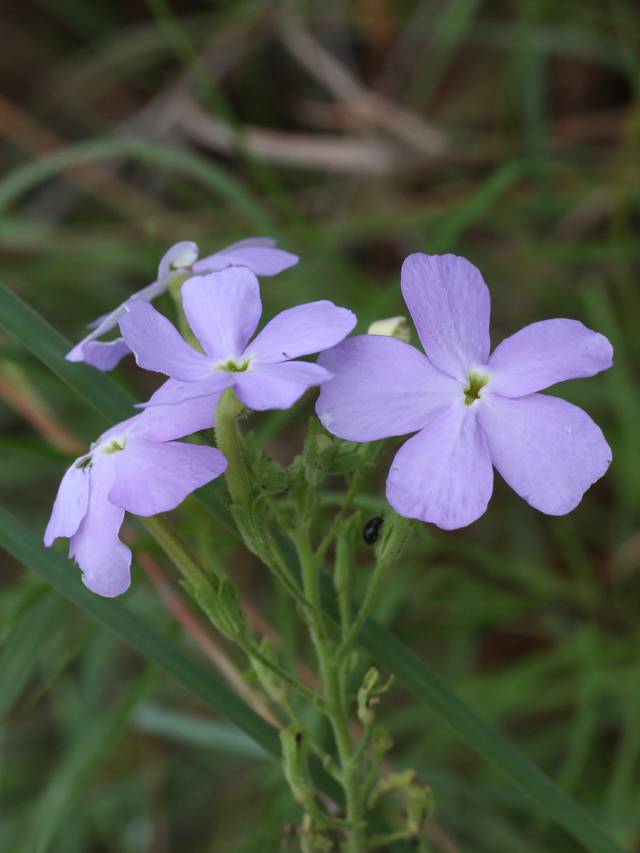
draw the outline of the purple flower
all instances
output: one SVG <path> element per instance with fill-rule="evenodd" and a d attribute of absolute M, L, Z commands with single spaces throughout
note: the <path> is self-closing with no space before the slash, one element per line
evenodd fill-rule
<path fill-rule="evenodd" d="M 334 379 L 323 386 L 317 405 L 318 416 L 327 429 L 341 438 L 362 442 L 417 432 L 396 453 L 387 480 L 387 499 L 400 514 L 451 529 L 466 526 L 484 514 L 493 489 L 493 465 L 507 482 L 528 504 L 550 515 L 563 515 L 576 507 L 587 488 L 606 473 L 612 453 L 600 429 L 583 410 L 560 399 L 535 392 L 567 379 L 591 376 L 612 366 L 612 346 L 606 338 L 572 319 L 556 319 L 533 323 L 502 342 L 490 356 L 490 293 L 480 273 L 469 261 L 453 255 L 431 256 L 416 253 L 405 260 L 402 270 L 402 292 L 428 358 L 414 347 L 393 338 L 373 335 L 350 338 L 320 357 L 320 363 L 334 374 Z"/>
<path fill-rule="evenodd" d="M 200 274 L 223 269 L 230 266 L 245 266 L 259 276 L 272 276 L 296 264 L 299 260 L 298 256 L 277 248 L 274 239 L 257 237 L 240 241 L 218 252 L 198 260 L 199 250 L 195 243 L 188 241 L 179 242 L 169 249 L 160 261 L 157 278 L 154 282 L 137 292 L 111 312 L 101 317 L 90 325 L 92 332 L 70 350 L 66 357 L 71 362 L 86 362 L 99 369 L 105 371 L 113 369 L 130 351 L 122 337 L 106 342 L 97 340 L 115 327 L 126 312 L 127 305 L 133 300 L 151 301 L 166 291 L 175 278 L 193 272 Z"/>
<path fill-rule="evenodd" d="M 332 376 L 326 369 L 316 364 L 295 359 L 333 346 L 344 338 L 357 322 L 353 313 L 328 301 L 317 301 L 286 310 L 274 317 L 249 344 L 262 314 L 259 284 L 255 275 L 246 268 L 231 267 L 223 271 L 189 279 L 182 287 L 182 302 L 187 319 L 203 350 L 199 351 L 187 344 L 171 323 L 148 303 L 137 300 L 128 305 L 126 316 L 120 320 L 121 331 L 138 364 L 145 369 L 164 373 L 179 381 L 168 403 L 216 393 L 233 386 L 241 401 L 249 408 L 259 410 L 288 408 L 310 387 L 324 382 Z"/>
<path fill-rule="evenodd" d="M 91 447 L 87 454 L 75 460 L 62 479 L 44 537 L 47 548 L 59 537 L 70 538 L 69 556 L 74 558 L 82 570 L 84 584 L 95 593 L 111 597 L 122 594 L 130 585 L 131 550 L 117 537 L 126 511 L 143 516 L 150 516 L 176 508 L 191 492 L 221 475 L 226 467 L 226 460 L 218 449 L 172 440 L 213 425 L 215 410 L 210 400 L 201 399 L 170 407 L 153 407 L 109 429 Z M 172 392 L 173 382 L 169 379 L 151 399 L 160 403 Z"/>

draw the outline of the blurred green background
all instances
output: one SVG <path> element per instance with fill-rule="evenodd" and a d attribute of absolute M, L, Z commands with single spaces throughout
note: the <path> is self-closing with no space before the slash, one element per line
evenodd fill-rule
<path fill-rule="evenodd" d="M 537 319 L 571 316 L 607 334 L 615 344 L 615 368 L 604 376 L 563 385 L 561 395 L 586 408 L 602 427 L 615 452 L 612 468 L 572 515 L 555 519 L 536 513 L 498 481 L 489 512 L 472 527 L 451 535 L 422 525 L 389 582 L 378 615 L 484 717 L 506 734 L 592 812 L 627 851 L 640 850 L 640 438 L 639 434 L 640 264 L 640 8 L 634 0 L 368 0 L 318 3 L 26 0 L 1 8 L 0 99 L 0 276 L 71 340 L 80 339 L 87 323 L 154 278 L 159 257 L 176 240 L 196 240 L 207 253 L 245 236 L 268 234 L 302 257 L 300 265 L 263 285 L 266 316 L 298 302 L 328 297 L 357 311 L 361 332 L 376 318 L 403 313 L 398 269 L 410 251 L 457 252 L 479 265 L 492 290 L 494 342 Z M 251 743 L 2 554 L 0 609 L 0 851 L 262 852 L 296 848 L 285 827 L 299 818 L 275 764 L 262 758 Z M 433 850 L 481 853 L 572 853 L 582 848 L 532 810 L 523 797 L 400 688 L 384 699 L 381 715 L 396 738 L 394 767 L 415 766 L 436 795 L 437 823 L 430 831 Z M 62 472 L 76 445 L 93 440 L 103 427 L 67 388 L 16 344 L 0 337 L 0 499 L 37 531 L 42 531 Z M 188 503 L 175 519 L 206 558 L 229 561 L 252 605 L 286 640 L 290 655 L 305 655 L 306 644 L 259 566 Z M 253 417 L 251 424 L 276 458 L 288 462 L 299 450 L 314 394 L 290 412 Z M 195 651 L 194 637 L 177 626 L 155 579 L 135 561 L 130 606 Z M 117 375 L 141 400 L 154 386 L 128 360 Z M 364 501 L 369 515 L 385 507 L 382 469 Z M 138 535 L 134 550 L 153 547 Z M 157 555 L 178 596 L 178 583 Z"/>

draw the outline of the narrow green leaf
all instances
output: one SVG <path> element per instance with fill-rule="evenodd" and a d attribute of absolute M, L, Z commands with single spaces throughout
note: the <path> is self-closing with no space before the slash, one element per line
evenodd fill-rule
<path fill-rule="evenodd" d="M 591 815 L 574 802 L 547 776 L 512 744 L 489 726 L 449 690 L 431 670 L 387 629 L 369 619 L 360 637 L 360 642 L 378 663 L 386 667 L 440 718 L 449 725 L 482 756 L 503 772 L 536 806 L 594 853 L 623 853 L 620 849 L 601 829 Z M 116 386 L 109 377 L 90 371 L 91 381 L 75 381 L 82 368 L 63 361 L 69 344 L 38 315 L 0 283 L 0 325 L 54 371 L 111 422 L 120 418 L 105 402 Z M 77 579 L 72 587 L 74 599 L 103 623 L 125 637 L 117 623 L 123 611 L 128 640 L 149 657 L 188 686 L 246 731 L 248 723 L 237 705 L 240 701 L 231 693 L 234 705 L 223 712 L 216 688 L 211 687 L 211 675 L 188 660 L 189 668 L 182 671 L 175 658 L 176 651 L 160 636 L 164 649 L 154 649 L 146 626 L 131 627 L 131 614 L 118 602 L 99 599 L 87 592 Z M 45 576 L 67 596 L 68 581 L 61 580 L 61 574 L 69 575 L 67 562 L 62 558 L 52 568 L 43 558 L 46 554 L 36 539 L 17 557 Z M 0 540 L 13 554 L 11 533 L 19 523 L 0 510 Z M 263 721 L 257 718 L 260 737 L 254 738 L 273 752 L 273 732 L 269 730 L 266 742 Z M 219 514 L 223 523 L 228 524 L 228 514 L 222 505 L 207 501 L 210 509 Z M 327 607 L 334 610 L 330 584 L 327 580 Z M 29 533 L 20 525 L 23 537 Z M 252 730 L 257 726 L 256 720 L 252 720 Z M 222 704 L 226 706 L 223 692 Z"/>
<path fill-rule="evenodd" d="M 137 728 L 144 733 L 165 737 L 194 746 L 207 748 L 223 754 L 254 759 L 265 759 L 265 753 L 253 741 L 237 728 L 226 723 L 168 709 L 146 702 L 135 709 L 132 719 Z"/>
<path fill-rule="evenodd" d="M 42 642 L 51 630 L 62 607 L 62 600 L 53 593 L 48 593 L 35 599 L 19 616 L 0 653 L 0 719 L 3 718 L 19 695 L 40 658 Z"/>
<path fill-rule="evenodd" d="M 176 645 L 140 620 L 119 600 L 101 598 L 90 592 L 82 585 L 79 574 L 64 556 L 57 552 L 45 549 L 40 540 L 21 522 L 0 505 L 0 543 L 14 558 L 30 568 L 50 583 L 53 587 L 101 624 L 130 645 L 189 690 L 197 695 L 208 705 L 233 722 L 253 739 L 267 752 L 275 756 L 279 756 L 279 745 L 276 733 L 210 670 L 200 664 L 176 647 Z"/>

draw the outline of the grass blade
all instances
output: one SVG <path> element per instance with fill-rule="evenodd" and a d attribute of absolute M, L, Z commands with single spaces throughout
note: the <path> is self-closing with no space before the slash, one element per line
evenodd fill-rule
<path fill-rule="evenodd" d="M 0 720 L 4 717 L 20 693 L 41 657 L 41 644 L 49 634 L 61 610 L 62 602 L 58 596 L 49 592 L 45 596 L 40 596 L 22 612 L 8 637 L 0 655 Z"/>
<path fill-rule="evenodd" d="M 278 735 L 218 677 L 182 651 L 171 641 L 148 626 L 132 613 L 121 601 L 101 598 L 90 592 L 82 585 L 78 572 L 73 570 L 68 560 L 56 551 L 45 550 L 39 538 L 6 509 L 0 506 L 0 544 L 11 555 L 50 583 L 56 590 L 121 639 L 125 641 L 190 691 L 196 694 L 210 707 L 224 716 L 245 732 L 268 753 L 279 757 Z"/>

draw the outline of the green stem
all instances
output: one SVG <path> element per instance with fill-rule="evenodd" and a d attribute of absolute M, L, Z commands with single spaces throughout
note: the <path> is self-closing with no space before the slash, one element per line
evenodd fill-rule
<path fill-rule="evenodd" d="M 341 643 L 336 655 L 337 663 L 339 664 L 352 647 L 376 603 L 384 573 L 388 563 L 385 559 L 377 558 L 373 572 L 362 603 L 354 621 L 352 622 Z"/>
<path fill-rule="evenodd" d="M 211 586 L 215 586 L 215 577 L 208 573 L 191 554 L 189 549 L 169 522 L 161 516 L 156 516 L 142 519 L 143 524 L 186 580 L 194 586 L 205 583 Z"/>
<path fill-rule="evenodd" d="M 251 487 L 238 430 L 237 418 L 243 410 L 243 406 L 232 388 L 228 388 L 222 395 L 217 408 L 215 429 L 218 448 L 222 451 L 227 461 L 226 479 L 233 503 L 239 506 L 248 506 L 251 499 Z"/>
<path fill-rule="evenodd" d="M 348 727 L 348 718 L 340 686 L 339 670 L 336 665 L 330 644 L 320 598 L 319 577 L 320 564 L 310 545 L 307 533 L 299 530 L 292 533 L 302 569 L 304 591 L 311 605 L 307 615 L 310 632 L 318 660 L 321 679 L 325 694 L 326 713 L 331 725 L 341 767 L 341 782 L 345 793 L 348 821 L 351 828 L 345 850 L 349 853 L 357 853 L 366 849 L 366 826 L 364 822 L 364 812 L 357 764 L 353 760 L 353 748 Z"/>

